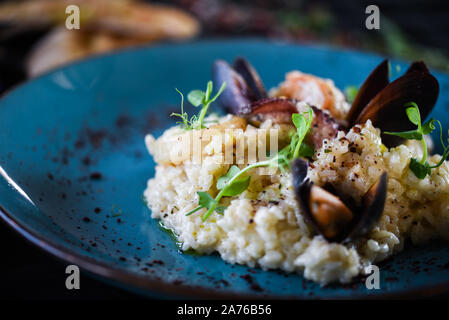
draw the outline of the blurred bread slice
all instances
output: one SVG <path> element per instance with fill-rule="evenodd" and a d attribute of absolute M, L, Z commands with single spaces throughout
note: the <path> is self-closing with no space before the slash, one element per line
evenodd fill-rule
<path fill-rule="evenodd" d="M 123 47 L 147 43 L 147 39 L 128 38 L 116 36 L 102 32 L 91 33 L 87 33 L 76 30 L 68 30 L 64 27 L 56 27 L 37 44 L 30 53 L 26 62 L 26 68 L 29 77 L 34 77 L 47 71 L 75 60 L 92 55 L 114 50 Z"/>
<path fill-rule="evenodd" d="M 26 25 L 31 27 L 38 25 L 52 25 L 56 26 L 39 42 L 31 52 L 27 63 L 28 75 L 34 76 L 66 63 L 92 54 L 96 54 L 124 47 L 168 39 L 175 40 L 188 39 L 198 34 L 200 30 L 200 25 L 194 17 L 178 9 L 163 5 L 158 5 L 129 0 L 79 0 L 75 2 L 80 8 L 80 30 L 66 30 L 65 25 L 66 16 L 65 9 L 67 5 L 74 4 L 72 0 L 31 0 L 1 4 L 0 9 L 0 22 L 15 25 Z"/>
<path fill-rule="evenodd" d="M 30 0 L 26 1 L 12 1 L 0 4 L 0 22 L 9 24 L 44 25 L 52 24 L 57 25 L 64 24 L 67 16 L 65 10 L 68 5 L 76 4 L 80 9 L 81 28 L 92 28 L 128 36 L 150 39 L 173 38 L 182 38 L 191 37 L 197 34 L 199 30 L 199 24 L 195 18 L 181 10 L 170 6 L 145 3 L 134 0 L 79 0 L 75 1 L 71 0 Z"/>

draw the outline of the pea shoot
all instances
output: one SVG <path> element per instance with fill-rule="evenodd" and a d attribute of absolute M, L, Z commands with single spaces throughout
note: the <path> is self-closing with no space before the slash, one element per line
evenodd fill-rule
<path fill-rule="evenodd" d="M 198 115 L 194 115 L 189 119 L 187 112 L 184 112 L 184 96 L 177 88 L 176 91 L 181 95 L 181 113 L 173 113 L 169 116 L 176 116 L 182 119 L 176 123 L 181 125 L 184 129 L 189 130 L 200 129 L 205 128 L 204 123 L 204 119 L 206 115 L 210 105 L 212 103 L 219 97 L 226 87 L 226 83 L 224 81 L 215 96 L 211 97 L 213 90 L 213 84 L 211 80 L 207 84 L 206 91 L 194 90 L 189 93 L 187 97 L 188 101 L 195 107 L 199 107 L 201 104 L 201 109 Z"/>
<path fill-rule="evenodd" d="M 220 214 L 223 214 L 226 207 L 219 205 L 220 200 L 224 197 L 229 197 L 236 196 L 244 192 L 249 186 L 251 177 L 245 175 L 249 170 L 260 167 L 265 167 L 278 168 L 282 171 L 289 167 L 291 160 L 301 156 L 305 157 L 312 156 L 314 152 L 313 148 L 303 142 L 305 137 L 311 126 L 313 115 L 312 109 L 310 108 L 302 114 L 292 114 L 292 121 L 296 128 L 296 132 L 292 135 L 290 143 L 278 153 L 269 159 L 251 164 L 242 169 L 234 165 L 229 168 L 228 172 L 217 180 L 216 187 L 219 191 L 215 198 L 211 197 L 208 192 L 199 191 L 197 193 L 199 197 L 199 206 L 187 213 L 187 216 L 192 214 L 204 208 L 208 209 L 202 216 L 203 222 L 215 211 Z"/>
<path fill-rule="evenodd" d="M 417 128 L 413 130 L 401 132 L 383 132 L 386 134 L 397 136 L 410 140 L 418 140 L 422 142 L 423 155 L 421 159 L 411 158 L 409 166 L 410 170 L 414 173 L 417 178 L 422 179 L 431 174 L 431 170 L 442 165 L 449 155 L 449 139 L 447 139 L 448 144 L 446 145 L 443 140 L 443 130 L 440 121 L 433 119 L 433 118 L 422 125 L 419 109 L 417 104 L 413 102 L 405 103 L 407 117 L 411 122 L 417 126 Z M 430 134 L 435 128 L 435 123 L 438 123 L 440 128 L 440 140 L 444 151 L 441 159 L 439 163 L 432 166 L 427 161 L 427 147 L 424 135 Z"/>

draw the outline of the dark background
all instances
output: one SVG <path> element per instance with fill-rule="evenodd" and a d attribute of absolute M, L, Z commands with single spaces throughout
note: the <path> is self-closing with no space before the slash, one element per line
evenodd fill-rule
<path fill-rule="evenodd" d="M 326 43 L 335 46 L 378 52 L 386 56 L 409 60 L 422 59 L 434 68 L 449 72 L 449 1 L 421 0 L 400 1 L 387 0 L 375 1 L 326 1 L 322 0 L 308 1 L 278 0 L 232 1 L 202 0 L 158 1 L 170 3 L 189 11 L 199 19 L 203 26 L 201 37 L 221 37 L 254 36 L 289 40 L 296 42 Z M 55 259 L 28 243 L 4 224 L 0 222 L 0 298 L 51 299 L 130 299 L 138 296 L 109 286 L 82 273 L 81 280 L 81 290 L 68 291 L 65 287 L 65 264 Z M 26 80 L 23 61 L 33 44 L 49 30 L 43 29 L 27 30 L 23 32 L 12 32 L 6 27 L 0 25 L 0 95 L 13 86 Z M 373 31 L 365 29 L 365 7 L 371 4 L 379 5 L 381 15 L 381 29 Z M 448 294 L 436 298 L 449 298 Z"/>

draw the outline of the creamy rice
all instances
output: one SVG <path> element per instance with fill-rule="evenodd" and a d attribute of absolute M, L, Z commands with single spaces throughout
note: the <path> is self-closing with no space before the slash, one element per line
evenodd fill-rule
<path fill-rule="evenodd" d="M 217 251 L 225 261 L 238 264 L 303 273 L 305 278 L 324 284 L 332 282 L 349 282 L 353 277 L 364 273 L 365 267 L 382 260 L 403 249 L 405 239 L 409 239 L 417 245 L 435 238 L 449 239 L 449 167 L 447 162 L 432 171 L 431 175 L 422 180 L 418 179 L 408 168 L 409 159 L 422 157 L 421 145 L 415 140 L 388 150 L 382 143 L 379 131 L 368 122 L 346 132 L 340 131 L 334 139 L 326 140 L 316 152 L 308 176 L 319 185 L 330 183 L 344 194 L 350 194 L 358 200 L 385 170 L 388 174 L 388 193 L 384 211 L 380 220 L 368 236 L 347 244 L 331 243 L 313 232 L 306 223 L 297 205 L 290 172 L 262 175 L 255 169 L 250 171 L 251 180 L 249 188 L 237 197 L 224 197 L 222 202 L 228 205 L 223 215 L 214 212 L 205 222 L 201 217 L 205 209 L 189 216 L 185 214 L 199 205 L 196 191 L 208 191 L 213 197 L 217 192 L 215 185 L 218 178 L 226 173 L 231 165 L 221 163 L 221 148 L 215 148 L 213 140 L 202 148 L 204 160 L 201 164 L 193 163 L 190 158 L 173 163 L 167 153 L 174 148 L 178 138 L 184 131 L 178 127 L 169 128 L 158 140 L 148 134 L 145 141 L 148 149 L 157 162 L 155 177 L 149 180 L 144 194 L 154 219 L 161 219 L 165 225 L 177 234 L 183 250 L 191 249 L 207 254 Z M 221 118 L 210 117 L 222 123 L 240 123 L 236 116 L 229 115 Z M 429 164 L 436 164 L 442 156 L 436 155 L 428 158 Z M 268 129 L 277 127 L 267 120 L 260 128 Z M 262 130 L 248 125 L 243 131 Z M 280 140 L 285 139 L 286 135 L 280 135 Z"/>

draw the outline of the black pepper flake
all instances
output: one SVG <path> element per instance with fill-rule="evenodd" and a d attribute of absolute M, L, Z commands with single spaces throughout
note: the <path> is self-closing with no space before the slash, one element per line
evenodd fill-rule
<path fill-rule="evenodd" d="M 98 180 L 102 179 L 102 174 L 99 172 L 94 172 L 90 174 L 90 179 L 93 180 Z"/>
<path fill-rule="evenodd" d="M 91 219 L 89 217 L 85 217 L 84 216 L 83 221 L 87 223 L 90 222 L 91 222 Z"/>
<path fill-rule="evenodd" d="M 251 289 L 255 291 L 262 292 L 263 290 L 260 286 L 260 285 L 256 283 L 251 275 L 247 274 L 245 275 L 240 276 L 240 278 L 244 279 L 250 286 Z"/>
<path fill-rule="evenodd" d="M 227 287 L 231 286 L 229 285 L 231 284 L 227 281 L 223 279 L 222 279 L 219 281 Z"/>

